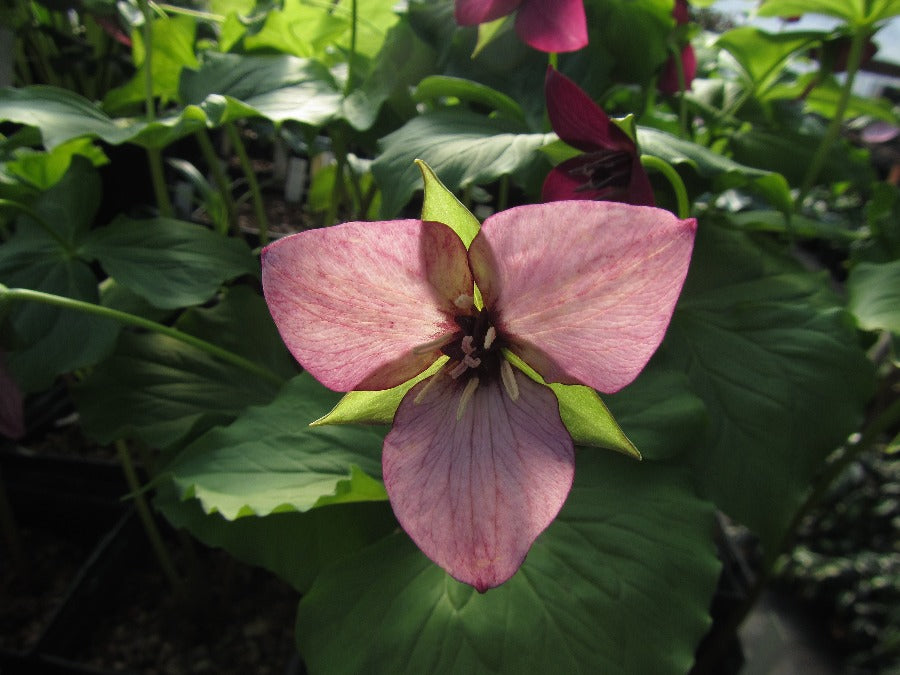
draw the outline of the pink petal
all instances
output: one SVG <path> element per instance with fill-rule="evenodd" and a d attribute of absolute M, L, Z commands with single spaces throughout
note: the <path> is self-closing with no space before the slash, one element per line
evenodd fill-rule
<path fill-rule="evenodd" d="M 455 18 L 458 25 L 469 26 L 489 22 L 510 14 L 518 7 L 522 0 L 455 0 Z"/>
<path fill-rule="evenodd" d="M 630 137 L 609 119 L 605 112 L 573 81 L 553 68 L 548 67 L 545 79 L 545 95 L 549 119 L 554 130 L 563 141 L 576 148 L 585 151 L 592 151 L 600 149 L 624 150 L 636 155 L 636 146 Z"/>
<path fill-rule="evenodd" d="M 522 41 L 534 48 L 546 52 L 567 52 L 579 50 L 588 44 L 587 22 L 584 9 L 583 0 L 523 0 L 516 18 L 515 28 Z"/>
<path fill-rule="evenodd" d="M 565 201 L 514 208 L 488 217 L 470 247 L 470 262 L 486 306 L 493 311 L 497 330 L 518 355 L 550 382 L 581 383 L 610 394 L 633 381 L 657 348 L 667 328 L 688 269 L 696 227 L 695 219 L 681 220 L 661 209 L 605 202 Z"/>
<path fill-rule="evenodd" d="M 514 370 L 520 396 L 513 402 L 498 378 L 479 385 L 457 422 L 457 412 L 463 386 L 444 369 L 431 379 L 416 385 L 406 396 L 397 411 L 393 428 L 384 441 L 383 476 L 395 515 L 419 548 L 452 576 L 482 592 L 507 580 L 518 570 L 534 540 L 557 515 L 571 488 L 574 472 L 574 450 L 570 436 L 560 420 L 557 400 L 550 389 L 538 384 Z M 425 386 L 429 387 L 419 403 L 414 402 Z"/>
<path fill-rule="evenodd" d="M 441 355 L 439 346 L 421 349 L 422 345 L 458 330 L 452 316 L 461 313 L 453 302 L 462 295 L 472 295 L 473 286 L 463 242 L 444 224 L 411 220 L 380 222 L 356 222 L 299 233 L 276 241 L 262 251 L 262 281 L 267 304 L 284 341 L 295 358 L 321 383 L 337 391 L 390 389 L 422 372 Z"/>

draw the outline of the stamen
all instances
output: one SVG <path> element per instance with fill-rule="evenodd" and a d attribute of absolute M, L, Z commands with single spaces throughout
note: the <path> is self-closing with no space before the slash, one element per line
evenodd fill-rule
<path fill-rule="evenodd" d="M 425 384 L 415 397 L 413 401 L 414 404 L 420 404 L 424 399 L 426 395 L 437 381 L 439 376 L 443 373 L 443 367 L 426 380 Z"/>
<path fill-rule="evenodd" d="M 416 346 L 411 350 L 414 355 L 421 355 L 429 353 L 436 349 L 439 349 L 449 343 L 454 339 L 454 334 L 448 333 L 432 341 Z"/>
<path fill-rule="evenodd" d="M 463 359 L 463 363 L 467 365 L 468 367 L 473 368 L 478 368 L 481 364 L 481 358 L 473 358 L 472 356 L 467 354 Z"/>
<path fill-rule="evenodd" d="M 460 361 L 449 373 L 453 379 L 457 379 L 461 375 L 467 371 L 469 367 L 464 361 Z"/>
<path fill-rule="evenodd" d="M 516 401 L 519 397 L 519 390 L 511 364 L 505 359 L 501 361 L 500 368 L 501 380 L 507 393 L 512 401 Z"/>
<path fill-rule="evenodd" d="M 490 349 L 491 344 L 493 343 L 496 337 L 496 330 L 493 326 L 489 326 L 485 334 L 483 345 L 484 349 L 486 350 Z"/>
<path fill-rule="evenodd" d="M 456 299 L 453 304 L 460 309 L 467 310 L 472 308 L 474 304 L 474 297 L 466 294 L 460 294 Z"/>
<path fill-rule="evenodd" d="M 473 376 L 467 383 L 462 393 L 459 403 L 456 417 L 457 421 L 460 421 L 465 411 L 465 409 L 469 401 L 472 397 L 479 384 L 479 378 Z"/>
<path fill-rule="evenodd" d="M 465 355 L 470 355 L 477 349 L 473 346 L 474 338 L 472 335 L 467 335 L 462 338 L 461 345 L 461 349 Z"/>

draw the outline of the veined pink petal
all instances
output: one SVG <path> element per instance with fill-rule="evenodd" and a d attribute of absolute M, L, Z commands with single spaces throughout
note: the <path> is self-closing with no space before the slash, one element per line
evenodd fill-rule
<path fill-rule="evenodd" d="M 455 0 L 455 17 L 457 24 L 467 26 L 489 22 L 510 14 L 519 6 L 522 0 Z"/>
<path fill-rule="evenodd" d="M 549 382 L 582 383 L 609 394 L 632 382 L 659 345 L 668 326 L 689 265 L 696 227 L 695 219 L 681 220 L 661 209 L 605 202 L 562 201 L 514 208 L 488 217 L 470 247 L 470 262 L 486 306 L 492 310 L 497 330 L 520 356 Z"/>
<path fill-rule="evenodd" d="M 386 389 L 398 385 L 423 371 L 440 356 L 440 345 L 421 347 L 457 330 L 452 316 L 461 313 L 453 302 L 462 295 L 471 295 L 473 287 L 463 242 L 444 224 L 411 220 L 382 222 L 354 222 L 300 233 L 279 240 L 262 250 L 262 280 L 266 301 L 284 342 L 298 361 L 319 381 L 337 391 Z"/>
<path fill-rule="evenodd" d="M 408 391 L 396 413 L 393 428 L 384 441 L 383 476 L 392 507 L 401 525 L 425 554 L 455 578 L 482 592 L 509 579 L 520 566 L 533 542 L 557 515 L 571 488 L 574 472 L 574 453 L 572 441 L 560 418 L 557 401 L 550 388 L 537 384 L 514 369 L 519 395 L 513 402 L 499 378 L 478 385 L 458 421 L 457 416 L 463 385 L 449 376 L 446 369 Z"/>
<path fill-rule="evenodd" d="M 567 52 L 579 50 L 588 44 L 587 25 L 583 0 L 522 0 L 516 19 L 515 27 L 518 34 L 525 43 L 536 49 L 546 52 Z"/>

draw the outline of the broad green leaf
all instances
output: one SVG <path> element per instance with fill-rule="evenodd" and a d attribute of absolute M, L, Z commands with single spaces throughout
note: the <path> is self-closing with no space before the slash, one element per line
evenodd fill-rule
<path fill-rule="evenodd" d="M 480 224 L 475 217 L 440 180 L 429 166 L 421 160 L 416 160 L 416 164 L 421 171 L 424 184 L 424 193 L 421 219 L 443 223 L 452 229 L 460 237 L 467 249 L 480 230 Z"/>
<path fill-rule="evenodd" d="M 755 209 L 730 213 L 716 214 L 730 227 L 751 232 L 772 232 L 797 237 L 828 240 L 844 245 L 866 238 L 867 234 L 864 230 L 852 229 L 849 222 L 831 222 L 809 218 L 798 214 L 790 214 L 789 218 L 781 211 Z"/>
<path fill-rule="evenodd" d="M 270 570 L 301 592 L 306 592 L 322 568 L 385 536 L 397 526 L 388 504 L 356 503 L 317 508 L 305 513 L 295 512 L 270 514 L 264 517 L 249 516 L 230 521 L 218 513 L 207 514 L 196 499 L 180 500 L 172 484 L 166 483 L 157 492 L 154 504 L 174 527 L 186 529 L 195 537 L 206 545 L 223 549 L 238 560 Z"/>
<path fill-rule="evenodd" d="M 401 128 L 381 140 L 383 151 L 371 166 L 383 193 L 382 215 L 391 218 L 404 206 L 421 183 L 414 161 L 420 159 L 426 162 L 447 188 L 454 191 L 467 186 L 487 183 L 526 167 L 533 161 L 539 148 L 554 137 L 549 134 L 528 133 L 524 127 L 509 120 L 489 118 L 466 111 L 438 111 L 413 118 Z"/>
<path fill-rule="evenodd" d="M 488 86 L 463 78 L 438 75 L 432 75 L 419 82 L 412 95 L 417 102 L 439 101 L 448 98 L 453 98 L 486 106 L 507 117 L 518 122 L 525 123 L 524 113 L 520 105 L 510 97 Z"/>
<path fill-rule="evenodd" d="M 207 53 L 199 70 L 183 70 L 181 77 L 180 94 L 184 103 L 199 104 L 213 95 L 223 97 L 226 108 L 231 100 L 239 101 L 256 113 L 277 123 L 292 120 L 317 127 L 332 119 L 340 111 L 342 95 L 329 71 L 319 62 L 285 55 L 259 56 Z"/>
<path fill-rule="evenodd" d="M 772 100 L 776 99 L 803 100 L 805 110 L 816 113 L 826 119 L 834 118 L 843 93 L 841 83 L 833 77 L 828 77 L 822 82 L 819 73 L 811 73 L 798 78 L 795 82 L 775 86 L 768 92 L 768 98 Z M 844 113 L 847 118 L 855 118 L 864 116 L 894 124 L 900 123 L 897 113 L 887 99 L 875 99 L 863 96 L 851 95 L 847 103 Z"/>
<path fill-rule="evenodd" d="M 258 264 L 247 246 L 240 240 L 219 235 L 200 225 L 164 218 L 137 220 L 121 216 L 108 226 L 95 230 L 86 238 L 80 250 L 83 255 L 100 262 L 106 272 L 121 284 L 160 308 L 171 309 L 200 304 L 210 299 L 224 281 L 246 274 L 258 274 Z"/>
<path fill-rule="evenodd" d="M 824 33 L 811 31 L 798 32 L 769 33 L 752 26 L 741 26 L 726 32 L 718 37 L 715 44 L 730 53 L 739 64 L 748 78 L 756 95 L 764 99 L 768 90 L 783 73 L 786 61 L 793 55 L 812 46 L 823 37 Z"/>
<path fill-rule="evenodd" d="M 322 571 L 300 603 L 296 638 L 310 674 L 327 673 L 499 673 L 645 673 L 682 675 L 690 669 L 695 648 L 710 623 L 707 611 L 720 568 L 712 541 L 713 513 L 710 505 L 695 496 L 687 472 L 656 464 L 638 463 L 606 453 L 580 452 L 574 487 L 558 519 L 538 538 L 519 572 L 505 584 L 482 595 L 455 581 L 421 554 L 404 533 L 398 533 Z M 652 636 L 653 648 L 647 648 L 647 636 Z"/>
<path fill-rule="evenodd" d="M 249 409 L 228 427 L 213 429 L 190 445 L 167 469 L 167 474 L 184 497 L 197 497 L 207 513 L 218 512 L 229 519 L 247 515 L 260 515 L 288 511 L 304 511 L 328 504 L 356 501 L 379 501 L 388 499 L 383 486 L 374 476 L 380 476 L 380 459 L 384 430 L 371 427 L 309 427 L 308 420 L 322 414 L 338 397 L 305 373 L 291 380 L 271 403 Z"/>
<path fill-rule="evenodd" d="M 662 367 L 687 373 L 694 392 L 704 401 L 711 421 L 704 436 L 693 446 L 690 456 L 701 491 L 727 513 L 753 529 L 761 538 L 767 556 L 776 555 L 787 528 L 826 456 L 856 428 L 873 387 L 873 369 L 857 341 L 849 317 L 828 290 L 825 273 L 811 274 L 786 257 L 755 244 L 747 235 L 720 229 L 705 221 L 699 228 L 690 271 L 666 338 L 655 358 Z"/>
<path fill-rule="evenodd" d="M 69 169 L 73 157 L 77 155 L 89 159 L 94 166 L 98 167 L 108 163 L 108 159 L 102 150 L 89 139 L 74 139 L 56 147 L 51 152 L 39 152 L 27 150 L 16 154 L 15 159 L 5 163 L 6 170 L 10 173 L 41 190 L 47 190 L 58 182 Z"/>
<path fill-rule="evenodd" d="M 705 404 L 701 399 L 691 392 L 689 379 L 682 373 L 667 371 L 657 367 L 651 362 L 633 383 L 615 394 L 606 396 L 606 402 L 618 421 L 629 433 L 645 460 L 663 460 L 680 455 L 689 450 L 702 439 L 709 421 Z"/>
<path fill-rule="evenodd" d="M 586 386 L 555 383 L 547 384 L 539 374 L 521 359 L 511 352 L 505 351 L 504 356 L 514 365 L 535 382 L 551 387 L 559 403 L 560 417 L 576 444 L 610 449 L 637 459 L 642 455 L 621 429 L 595 390 Z"/>
<path fill-rule="evenodd" d="M 197 435 L 213 426 L 229 423 L 248 406 L 268 402 L 278 388 L 268 381 L 227 364 L 197 349 L 173 338 L 157 334 L 137 334 L 123 331 L 114 352 L 72 390 L 86 435 L 104 444 L 122 438 L 138 438 L 154 448 L 167 449 Z"/>
<path fill-rule="evenodd" d="M 100 183 L 97 173 L 86 159 L 76 155 L 65 175 L 36 201 L 34 212 L 40 223 L 29 216 L 19 218 L 15 233 L 0 248 L 0 283 L 10 288 L 21 287 L 94 303 L 98 301 L 97 279 L 87 263 L 76 256 L 77 247 L 89 229 L 100 201 Z M 29 392 L 46 388 L 55 377 L 98 362 L 111 350 L 119 327 L 116 323 L 70 310 L 65 310 L 36 303 L 23 303 L 12 308 L 9 319 L 20 344 L 8 356 L 8 364 L 23 390 Z"/>
<path fill-rule="evenodd" d="M 765 0 L 756 12 L 761 16 L 780 16 L 784 17 L 800 15 L 807 13 L 817 13 L 836 17 L 856 26 L 868 26 L 896 15 L 900 14 L 900 0 Z"/>
<path fill-rule="evenodd" d="M 887 330 L 900 335 L 900 259 L 889 263 L 859 263 L 851 271 L 847 281 L 848 307 L 855 316 L 860 327 L 865 330 Z"/>
<path fill-rule="evenodd" d="M 194 48 L 197 28 L 196 19 L 188 16 L 165 16 L 153 20 L 151 24 L 153 35 L 150 64 L 152 75 L 153 95 L 165 101 L 177 100 L 179 77 L 182 68 L 196 68 L 198 64 Z M 143 31 L 139 29 L 132 33 L 134 60 L 139 67 L 133 77 L 125 84 L 108 92 L 104 99 L 104 105 L 107 110 L 114 111 L 136 103 L 143 102 L 146 98 L 146 48 Z"/>
<path fill-rule="evenodd" d="M 714 188 L 719 191 L 732 187 L 743 185 L 755 188 L 775 207 L 788 213 L 794 208 L 788 185 L 780 174 L 741 164 L 707 148 L 659 130 L 643 127 L 638 127 L 638 144 L 642 152 L 659 157 L 674 165 L 685 164 L 690 166 L 701 176 L 712 180 Z"/>
<path fill-rule="evenodd" d="M 347 30 L 350 24 L 347 18 L 331 11 L 331 5 L 314 5 L 302 0 L 285 0 L 283 7 L 268 12 L 263 27 L 257 32 L 244 38 L 244 47 L 248 50 L 260 50 L 268 48 L 282 53 L 300 57 L 325 56 L 327 48 L 333 46 Z"/>

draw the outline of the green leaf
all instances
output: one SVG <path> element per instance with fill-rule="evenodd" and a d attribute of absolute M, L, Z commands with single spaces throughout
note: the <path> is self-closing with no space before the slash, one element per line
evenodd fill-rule
<path fill-rule="evenodd" d="M 76 256 L 77 245 L 89 229 L 100 201 L 100 182 L 97 174 L 86 158 L 75 156 L 65 175 L 37 200 L 33 210 L 41 225 L 30 216 L 21 216 L 14 234 L 0 248 L 0 282 L 8 287 L 21 287 L 90 302 L 98 302 L 97 278 L 87 264 Z M 9 319 L 20 344 L 8 356 L 8 365 L 25 392 L 45 389 L 55 377 L 98 362 L 112 349 L 119 327 L 115 322 L 37 303 L 24 303 L 12 309 Z"/>
<path fill-rule="evenodd" d="M 487 183 L 526 167 L 533 161 L 539 148 L 554 137 L 549 134 L 527 133 L 524 127 L 509 120 L 488 118 L 466 111 L 439 111 L 414 117 L 401 128 L 381 140 L 383 151 L 371 166 L 383 194 L 382 213 L 384 217 L 392 217 L 404 206 L 420 184 L 420 179 L 413 160 L 423 159 L 441 179 L 446 187 L 454 191 L 467 186 Z"/>
<path fill-rule="evenodd" d="M 183 70 L 181 77 L 180 94 L 183 102 L 197 104 L 210 100 L 214 96 L 221 100 L 224 107 L 219 115 L 208 112 L 213 118 L 230 119 L 236 115 L 245 116 L 251 112 L 265 117 L 277 123 L 292 120 L 313 126 L 319 126 L 333 119 L 341 109 L 342 95 L 329 71 L 319 62 L 286 55 L 259 56 L 207 53 L 199 70 Z M 245 110 L 243 114 L 233 102 L 241 102 Z"/>
<path fill-rule="evenodd" d="M 656 358 L 662 367 L 687 373 L 693 391 L 703 399 L 711 421 L 703 438 L 698 438 L 689 455 L 702 492 L 733 518 L 746 524 L 760 536 L 767 556 L 776 555 L 787 528 L 826 456 L 856 428 L 873 387 L 873 368 L 858 344 L 849 318 L 828 290 L 825 275 L 808 273 L 792 260 L 753 243 L 745 234 L 722 230 L 705 222 L 699 228 L 690 271 L 669 330 Z"/>
<path fill-rule="evenodd" d="M 5 163 L 6 170 L 40 190 L 47 190 L 58 182 L 68 170 L 74 156 L 82 156 L 90 160 L 96 168 L 108 163 L 108 159 L 101 149 L 94 144 L 91 139 L 74 139 L 54 148 L 51 152 L 38 152 L 27 150 L 17 153 L 15 159 Z"/>
<path fill-rule="evenodd" d="M 411 96 L 418 102 L 440 101 L 441 99 L 452 98 L 479 104 L 488 107 L 509 118 L 524 124 L 526 120 L 521 106 L 510 97 L 492 88 L 474 81 L 462 78 L 438 75 L 433 75 L 421 80 Z"/>
<path fill-rule="evenodd" d="M 719 570 L 711 535 L 713 513 L 709 504 L 697 498 L 684 471 L 658 465 L 639 464 L 605 453 L 581 452 L 574 487 L 559 517 L 536 541 L 519 572 L 505 584 L 482 595 L 457 582 L 423 556 L 401 532 L 323 570 L 299 605 L 297 635 L 300 649 L 310 673 L 485 673 L 586 672 L 679 674 L 689 671 L 697 643 L 710 625 L 707 611 Z M 652 635 L 653 649 L 645 648 L 646 635 Z"/>
<path fill-rule="evenodd" d="M 848 307 L 854 314 L 860 327 L 865 330 L 887 330 L 900 335 L 900 259 L 887 263 L 859 263 L 851 271 L 847 281 Z"/>
<path fill-rule="evenodd" d="M 745 211 L 721 213 L 717 214 L 728 226 L 750 232 L 769 232 L 804 238 L 828 240 L 843 245 L 866 238 L 867 234 L 863 230 L 852 229 L 849 222 L 830 222 L 819 219 L 814 219 L 798 214 L 790 214 L 789 218 L 781 211 L 752 209 Z"/>
<path fill-rule="evenodd" d="M 836 17 L 856 26 L 868 26 L 896 15 L 900 14 L 900 0 L 765 0 L 756 12 L 761 16 L 780 16 L 784 17 L 800 15 L 807 13 L 823 14 Z"/>
<path fill-rule="evenodd" d="M 378 391 L 352 391 L 344 395 L 331 411 L 312 422 L 310 426 L 318 426 L 334 424 L 391 424 L 397 409 L 406 393 L 419 382 L 435 373 L 448 361 L 448 357 L 442 356 L 432 366 L 416 377 L 391 389 Z"/>
<path fill-rule="evenodd" d="M 476 217 L 472 214 L 440 180 L 429 165 L 419 159 L 414 162 L 421 171 L 424 184 L 424 193 L 421 219 L 443 223 L 452 229 L 460 237 L 467 249 L 480 230 L 480 224 Z"/>
<path fill-rule="evenodd" d="M 692 167 L 700 176 L 711 179 L 714 187 L 718 191 L 741 185 L 753 187 L 769 200 L 772 205 L 787 213 L 793 210 L 793 203 L 788 185 L 780 174 L 744 165 L 702 146 L 655 129 L 643 127 L 638 127 L 638 142 L 641 152 L 659 157 L 674 165 L 685 164 Z"/>
<path fill-rule="evenodd" d="M 121 284 L 160 308 L 171 309 L 201 304 L 211 298 L 223 282 L 245 274 L 258 274 L 258 264 L 247 246 L 240 240 L 216 234 L 207 228 L 193 223 L 164 218 L 136 220 L 121 216 L 108 226 L 94 231 L 85 240 L 81 248 L 83 255 L 98 260 L 108 274 Z"/>
<path fill-rule="evenodd" d="M 735 59 L 743 70 L 750 82 L 755 95 L 764 99 L 768 90 L 783 74 L 786 61 L 794 54 L 811 46 L 822 39 L 825 33 L 815 31 L 770 33 L 751 26 L 741 26 L 726 32 L 718 37 L 715 44 L 719 47 L 728 51 Z"/>
<path fill-rule="evenodd" d="M 174 487 L 164 482 L 153 503 L 173 526 L 186 529 L 195 537 L 208 546 L 221 548 L 237 559 L 249 564 L 260 566 L 276 574 L 300 592 L 306 592 L 322 568 L 386 535 L 397 526 L 388 504 L 355 503 L 318 508 L 305 513 L 293 512 L 271 514 L 265 517 L 249 516 L 230 521 L 218 513 L 207 514 L 196 499 L 180 500 Z"/>
<path fill-rule="evenodd" d="M 560 417 L 576 444 L 605 448 L 616 451 L 637 459 L 642 455 L 621 429 L 595 390 L 586 386 L 555 383 L 547 384 L 543 378 L 519 357 L 509 351 L 504 351 L 504 356 L 514 365 L 534 381 L 549 387 L 555 394 L 559 403 Z"/>
<path fill-rule="evenodd" d="M 154 448 L 167 449 L 193 437 L 214 426 L 229 423 L 248 406 L 267 402 L 274 396 L 276 387 L 266 380 L 252 376 L 176 339 L 158 334 L 136 334 L 122 332 L 114 353 L 72 389 L 86 435 L 104 444 L 122 438 L 138 438 Z"/>
<path fill-rule="evenodd" d="M 304 373 L 290 381 L 270 404 L 249 409 L 228 427 L 213 429 L 190 445 L 167 469 L 167 474 L 184 496 L 198 498 L 207 513 L 218 512 L 229 519 L 252 514 L 259 515 L 289 511 L 304 511 L 328 504 L 356 501 L 379 501 L 387 499 L 383 484 L 371 476 L 380 476 L 380 457 L 384 431 L 370 427 L 309 427 L 306 421 L 320 415 L 337 397 Z"/>
<path fill-rule="evenodd" d="M 325 56 L 327 48 L 333 46 L 347 30 L 349 25 L 347 18 L 330 11 L 331 6 L 320 6 L 297 0 L 285 0 L 283 7 L 267 12 L 264 24 L 259 31 L 244 38 L 244 46 L 248 51 L 269 49 L 299 57 Z"/>
<path fill-rule="evenodd" d="M 771 99 L 803 100 L 805 110 L 815 113 L 827 119 L 833 118 L 837 113 L 838 106 L 843 94 L 842 84 L 833 77 L 828 77 L 821 81 L 821 73 L 813 72 L 802 76 L 792 83 L 777 85 L 770 90 L 766 98 Z M 896 125 L 900 120 L 888 99 L 875 99 L 863 96 L 851 95 L 844 113 L 848 119 L 864 116 L 885 121 Z"/>

